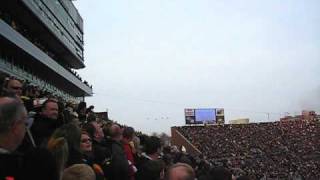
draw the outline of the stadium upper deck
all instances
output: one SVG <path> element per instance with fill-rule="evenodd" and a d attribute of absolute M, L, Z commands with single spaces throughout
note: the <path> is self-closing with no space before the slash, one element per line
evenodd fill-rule
<path fill-rule="evenodd" d="M 83 45 L 83 22 L 81 17 L 71 1 L 67 0 L 5 0 L 1 3 L 0 12 L 0 70 L 2 74 L 13 75 L 22 79 L 27 80 L 40 87 L 46 88 L 54 94 L 58 90 L 63 93 L 65 97 L 79 97 L 90 96 L 92 93 L 92 89 L 87 82 L 83 82 L 81 78 L 76 75 L 72 69 L 77 69 L 84 68 Z"/>

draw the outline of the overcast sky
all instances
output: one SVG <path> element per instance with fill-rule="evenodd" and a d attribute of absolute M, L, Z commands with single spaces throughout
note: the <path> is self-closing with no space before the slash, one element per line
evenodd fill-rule
<path fill-rule="evenodd" d="M 85 58 L 86 68 L 78 72 L 93 85 L 94 95 L 86 100 L 90 104 L 95 104 L 95 111 L 104 111 L 108 109 L 110 118 L 133 127 L 146 133 L 157 132 L 170 132 L 170 127 L 184 124 L 184 108 L 211 108 L 220 107 L 225 108 L 226 120 L 249 117 L 251 122 L 270 121 L 277 120 L 287 112 L 291 114 L 298 114 L 303 109 L 313 109 L 320 113 L 320 0 L 314 0 L 204 0 L 77 0 L 75 4 L 84 20 Z M 267 115 L 269 111 L 269 120 Z"/>

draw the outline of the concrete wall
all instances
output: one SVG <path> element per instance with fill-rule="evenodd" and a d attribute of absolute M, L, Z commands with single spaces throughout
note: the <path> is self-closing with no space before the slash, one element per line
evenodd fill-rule
<path fill-rule="evenodd" d="M 186 152 L 193 155 L 197 155 L 201 154 L 200 150 L 199 150 L 188 140 L 174 127 L 172 127 L 171 130 L 171 145 L 174 145 L 178 147 L 179 148 L 183 146 L 186 148 Z"/>

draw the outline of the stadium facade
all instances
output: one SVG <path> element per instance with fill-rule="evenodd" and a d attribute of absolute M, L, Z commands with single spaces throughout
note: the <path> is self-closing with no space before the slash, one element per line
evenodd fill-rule
<path fill-rule="evenodd" d="M 0 8 L 0 69 L 1 75 L 10 75 L 29 82 L 33 85 L 38 86 L 55 95 L 68 99 L 82 98 L 92 95 L 92 89 L 86 81 L 83 81 L 73 70 L 85 68 L 83 52 L 83 47 L 84 43 L 83 38 L 83 20 L 74 5 L 70 0 L 2 0 Z"/>
<path fill-rule="evenodd" d="M 249 118 L 241 118 L 239 119 L 230 120 L 229 123 L 230 124 L 248 124 L 249 122 Z"/>

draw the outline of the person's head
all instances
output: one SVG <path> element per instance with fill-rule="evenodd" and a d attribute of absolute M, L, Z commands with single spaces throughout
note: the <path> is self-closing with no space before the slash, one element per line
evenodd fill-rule
<path fill-rule="evenodd" d="M 93 139 L 94 139 L 95 129 L 94 125 L 91 123 L 86 123 L 82 125 L 82 130 L 87 132 L 90 138 Z"/>
<path fill-rule="evenodd" d="M 75 164 L 65 169 L 63 173 L 62 180 L 94 180 L 96 179 L 95 174 L 92 168 L 89 166 L 85 164 Z"/>
<path fill-rule="evenodd" d="M 232 180 L 232 173 L 228 170 L 222 167 L 217 167 L 219 168 L 214 168 L 209 171 L 208 179 L 213 180 Z"/>
<path fill-rule="evenodd" d="M 122 140 L 122 131 L 119 125 L 115 123 L 113 123 L 110 127 L 110 135 L 111 139 L 118 141 Z"/>
<path fill-rule="evenodd" d="M 27 113 L 27 112 L 24 106 L 19 100 L 12 98 L 6 97 L 4 97 L 0 98 L 0 146 L 10 151 L 14 151 L 21 143 L 24 137 L 26 131 Z"/>
<path fill-rule="evenodd" d="M 129 141 L 132 141 L 133 138 L 135 133 L 134 129 L 131 127 L 125 127 L 123 131 L 123 138 Z"/>
<path fill-rule="evenodd" d="M 47 149 L 50 151 L 53 156 L 55 160 L 56 166 L 58 170 L 58 171 L 60 175 L 62 171 L 65 167 L 68 160 L 69 154 L 68 144 L 66 139 L 63 137 L 57 137 L 53 138 L 54 137 L 50 138 L 47 145 Z"/>
<path fill-rule="evenodd" d="M 92 104 L 91 107 L 90 105 L 88 109 L 87 107 L 86 113 L 92 113 L 94 108 L 94 106 Z"/>
<path fill-rule="evenodd" d="M 57 101 L 53 100 L 51 100 L 49 99 L 44 102 L 42 106 L 42 110 L 41 114 L 45 117 L 52 119 L 57 119 L 59 114 L 58 110 L 59 110 Z"/>
<path fill-rule="evenodd" d="M 86 102 L 82 101 L 78 104 L 77 111 L 77 113 L 82 114 L 82 115 L 86 113 Z"/>
<path fill-rule="evenodd" d="M 61 115 L 59 116 L 63 116 L 63 111 L 65 110 L 65 106 L 63 101 L 59 100 L 57 101 L 58 109 L 58 116 Z"/>
<path fill-rule="evenodd" d="M 168 169 L 166 177 L 167 180 L 194 180 L 195 178 L 195 173 L 193 169 L 190 165 L 183 163 L 178 163 L 173 165 Z"/>
<path fill-rule="evenodd" d="M 40 95 L 40 91 L 39 87 L 35 86 L 37 87 L 34 87 L 33 94 L 35 98 L 39 97 Z"/>
<path fill-rule="evenodd" d="M 111 134 L 110 130 L 111 132 L 111 127 L 113 123 L 114 122 L 107 122 L 107 123 L 103 125 L 103 132 L 105 137 L 110 138 Z"/>
<path fill-rule="evenodd" d="M 70 123 L 72 123 L 78 127 L 80 128 L 82 124 L 79 119 L 78 116 L 79 115 L 75 112 L 74 111 L 71 115 L 70 113 Z"/>
<path fill-rule="evenodd" d="M 76 107 L 76 103 L 73 101 L 69 101 L 65 104 L 65 108 L 72 111 L 75 111 Z"/>
<path fill-rule="evenodd" d="M 92 126 L 93 124 L 94 130 L 94 135 L 93 133 L 94 140 L 98 141 L 99 143 L 104 137 L 104 135 L 101 125 L 95 121 L 91 122 Z"/>
<path fill-rule="evenodd" d="M 34 97 L 33 92 L 33 86 L 30 86 L 28 85 L 24 87 L 23 90 L 22 94 L 25 96 L 30 97 Z"/>
<path fill-rule="evenodd" d="M 8 91 L 11 92 L 15 93 L 19 98 L 22 94 L 22 91 L 23 85 L 20 80 L 19 80 L 15 78 L 9 78 L 5 80 L 4 88 Z"/>
<path fill-rule="evenodd" d="M 147 138 L 145 142 L 145 150 L 146 154 L 150 155 L 160 153 L 161 147 L 161 143 L 159 138 L 155 136 L 150 136 L 152 137 Z"/>
<path fill-rule="evenodd" d="M 141 152 L 140 138 L 138 136 L 134 136 L 132 140 L 133 144 L 134 144 L 134 148 L 135 152 L 136 153 L 140 154 Z"/>
<path fill-rule="evenodd" d="M 80 128 L 79 128 L 75 125 L 71 123 L 67 124 L 66 124 L 59 128 L 55 130 L 50 139 L 56 139 L 62 137 L 67 140 L 69 155 L 68 161 L 70 160 L 70 156 L 76 154 L 76 153 L 79 154 L 81 153 L 80 147 L 81 133 Z M 50 143 L 50 140 L 49 141 Z"/>
<path fill-rule="evenodd" d="M 139 179 L 142 180 L 159 180 L 164 178 L 164 173 L 165 163 L 160 160 L 155 160 L 151 161 L 148 161 L 144 164 L 142 165 L 141 169 L 141 173 L 139 173 Z"/>
<path fill-rule="evenodd" d="M 170 154 L 171 152 L 171 147 L 170 146 L 167 146 L 163 147 L 163 153 L 166 154 Z"/>
<path fill-rule="evenodd" d="M 89 135 L 86 131 L 82 131 L 81 136 L 81 138 L 80 149 L 82 153 L 87 153 L 92 151 L 92 141 Z"/>

